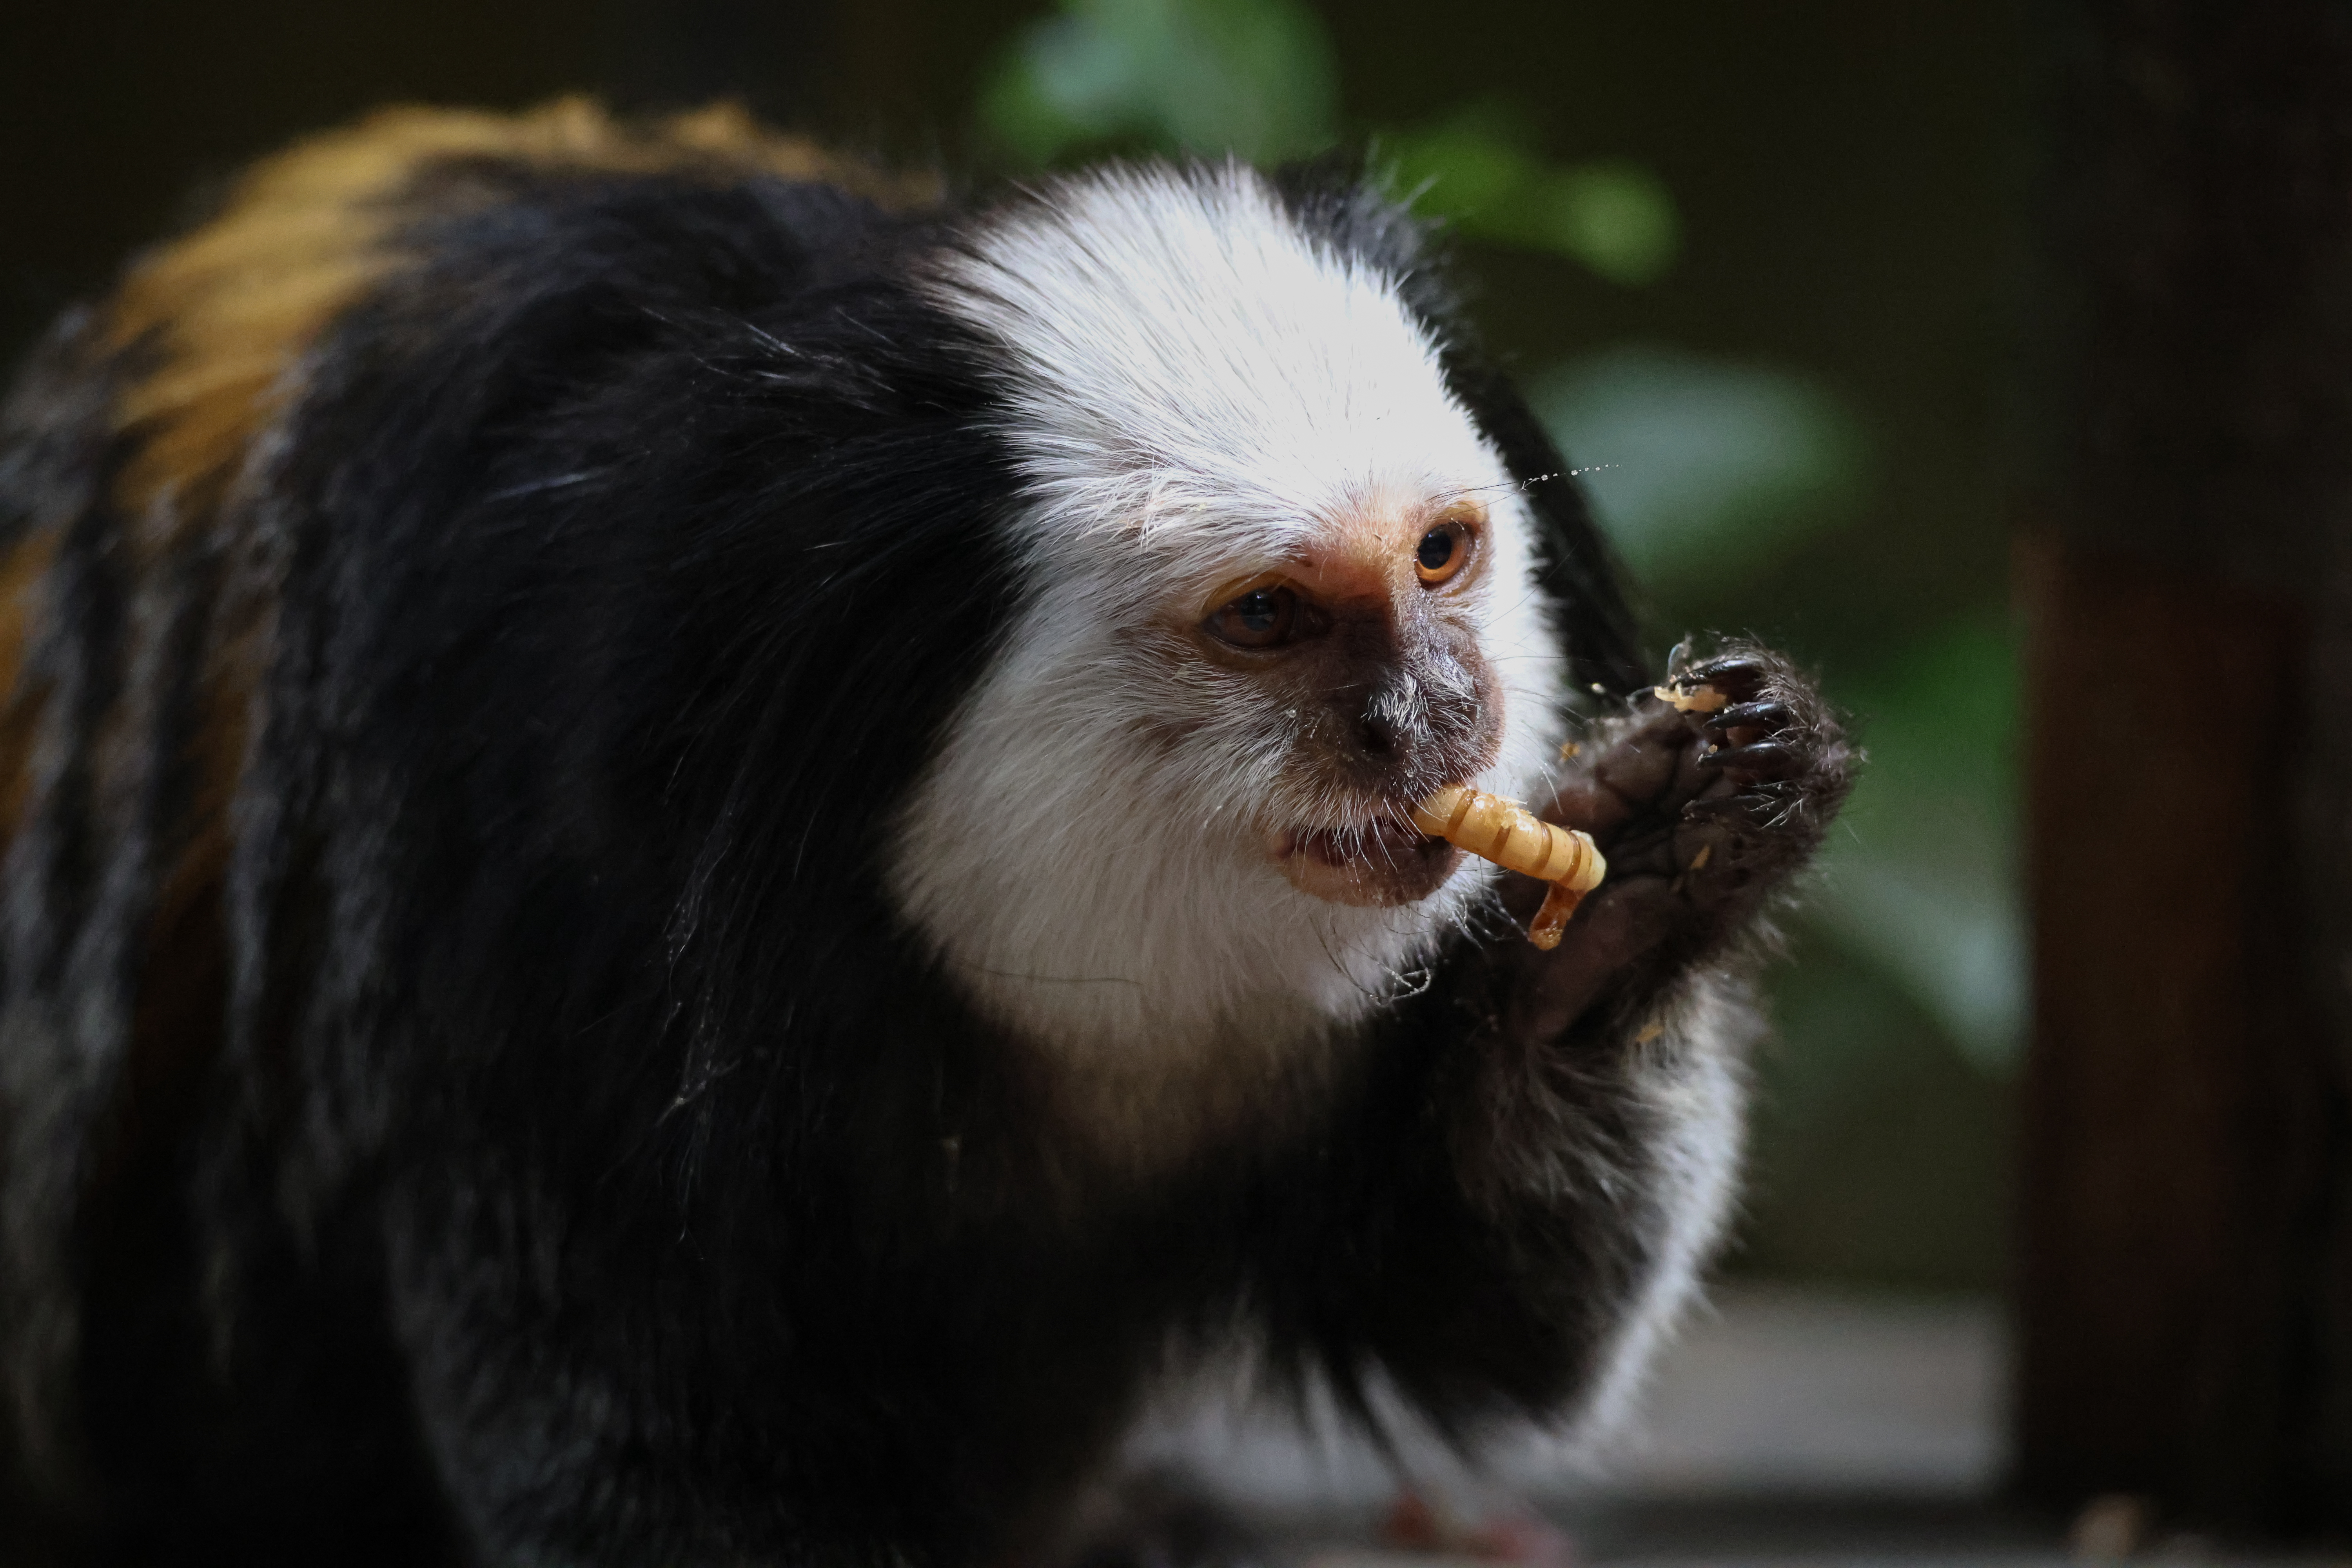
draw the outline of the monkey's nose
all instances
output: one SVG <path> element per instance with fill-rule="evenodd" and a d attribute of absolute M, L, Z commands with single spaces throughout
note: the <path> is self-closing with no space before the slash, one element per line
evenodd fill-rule
<path fill-rule="evenodd" d="M 1394 760 L 1404 744 L 1406 737 L 1404 728 L 1376 706 L 1360 714 L 1357 728 L 1357 742 L 1361 751 L 1373 761 L 1386 763 Z"/>
<path fill-rule="evenodd" d="M 1408 677 L 1373 689 L 1363 702 L 1355 719 L 1355 741 L 1363 758 L 1375 765 L 1387 768 L 1415 764 L 1433 742 L 1433 719 L 1424 691 Z"/>
<path fill-rule="evenodd" d="M 1366 772 L 1366 784 L 1385 790 L 1416 791 L 1437 783 L 1465 778 L 1493 762 L 1475 689 L 1458 689 L 1423 679 L 1417 671 L 1406 670 L 1378 682 L 1341 710 L 1349 713 L 1346 732 L 1354 766 Z"/>

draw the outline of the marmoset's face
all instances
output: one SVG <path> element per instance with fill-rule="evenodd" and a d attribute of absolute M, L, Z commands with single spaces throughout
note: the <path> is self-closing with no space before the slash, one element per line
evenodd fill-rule
<path fill-rule="evenodd" d="M 1433 894 L 1453 872 L 1460 853 L 1411 826 L 1411 806 L 1438 786 L 1468 780 L 1494 764 L 1502 741 L 1502 695 L 1478 635 L 1496 552 L 1486 507 L 1474 499 L 1396 493 L 1400 486 L 1300 541 L 1288 560 L 1223 583 L 1190 611 L 1189 644 L 1213 702 L 1226 707 L 1246 751 L 1274 762 L 1262 774 L 1257 844 L 1294 887 L 1320 899 L 1360 907 L 1407 904 Z"/>
<path fill-rule="evenodd" d="M 1012 1026 L 1080 1051 L 1275 1037 L 1377 1005 L 1489 884 L 1487 872 L 1410 826 L 1413 804 L 1447 783 L 1521 797 L 1542 789 L 1560 735 L 1563 666 L 1539 570 L 1535 520 L 1500 455 L 1449 387 L 1440 349 L 1391 277 L 1311 228 L 1255 173 L 1116 169 L 1066 184 L 942 261 L 937 298 L 1002 355 L 999 432 L 1022 490 L 1004 524 L 1020 572 L 1004 633 L 906 810 L 892 864 L 897 898 L 978 1002 Z"/>

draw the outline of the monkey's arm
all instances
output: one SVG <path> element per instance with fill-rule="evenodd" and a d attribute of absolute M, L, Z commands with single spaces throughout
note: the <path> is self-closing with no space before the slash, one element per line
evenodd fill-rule
<path fill-rule="evenodd" d="M 1804 679 L 1778 657 L 1743 647 L 1685 673 L 1731 697 L 1716 714 L 1682 713 L 1648 696 L 1585 739 L 1568 784 L 1542 815 L 1595 834 L 1611 871 L 1549 953 L 1510 935 L 1452 952 L 1434 984 L 1387 1020 L 1384 1058 L 1394 1076 L 1378 1092 L 1391 1138 L 1356 1174 L 1358 1203 L 1318 1300 L 1327 1356 L 1380 1363 L 1412 1399 L 1443 1422 L 1460 1425 L 1506 1411 L 1550 1414 L 1606 1405 L 1683 1297 L 1727 1210 L 1739 1141 L 1743 1052 L 1757 1026 L 1747 993 L 1764 904 L 1812 854 L 1850 784 L 1853 758 L 1834 721 Z M 1543 889 L 1514 878 L 1506 896 L 1524 920 Z"/>

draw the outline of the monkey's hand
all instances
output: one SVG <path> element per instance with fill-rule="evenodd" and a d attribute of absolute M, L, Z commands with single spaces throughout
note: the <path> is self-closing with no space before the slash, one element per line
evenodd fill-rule
<path fill-rule="evenodd" d="M 1595 837 L 1609 867 L 1549 952 L 1513 934 L 1454 948 L 1454 960 L 1374 1026 L 1393 1032 L 1400 1071 L 1386 1111 L 1397 1134 L 1360 1141 L 1361 1224 L 1318 1235 L 1318 1310 L 1348 1325 L 1406 1394 L 1445 1422 L 1506 1407 L 1576 1415 L 1690 1293 L 1695 1256 L 1718 1230 L 1734 1188 L 1743 1094 L 1738 1059 L 1755 1032 L 1739 964 L 1769 900 L 1816 849 L 1849 786 L 1854 760 L 1827 707 L 1787 660 L 1750 645 L 1735 645 L 1674 674 L 1681 688 L 1711 687 L 1707 713 L 1644 695 L 1588 730 L 1572 753 L 1564 786 L 1538 815 Z M 1545 894 L 1544 883 L 1512 874 L 1500 879 L 1505 901 L 1523 922 Z"/>
<path fill-rule="evenodd" d="M 1706 686 L 1728 700 L 1711 712 L 1684 711 L 1650 692 L 1635 699 L 1625 714 L 1597 722 L 1574 751 L 1568 782 L 1539 815 L 1591 834 L 1609 861 L 1606 881 L 1579 908 L 1556 952 L 1522 957 L 1529 971 L 1514 989 L 1514 1023 L 1537 1037 L 1550 1037 L 1597 1005 L 1639 1012 L 1677 973 L 1740 941 L 1773 893 L 1813 855 L 1851 784 L 1856 759 L 1827 704 L 1787 659 L 1753 644 L 1737 643 L 1672 674 L 1680 689 Z M 1514 887 L 1505 896 L 1523 920 L 1542 889 Z"/>

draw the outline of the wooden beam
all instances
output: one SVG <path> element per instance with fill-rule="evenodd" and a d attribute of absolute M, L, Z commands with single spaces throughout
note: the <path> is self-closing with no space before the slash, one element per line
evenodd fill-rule
<path fill-rule="evenodd" d="M 2029 1494 L 2069 1508 L 2098 1491 L 2142 1494 L 2183 1525 L 2274 1532 L 2352 1524 L 2352 1246 L 2346 1064 L 2352 1061 L 2352 746 L 2334 697 L 2352 670 L 2352 9 L 2321 0 L 2087 0 L 2076 11 L 2063 103 L 2050 338 L 2062 394 L 2052 526 L 2020 550 L 2027 630 L 2029 843 L 2036 997 L 2021 1127 L 2018 1480 Z"/>

